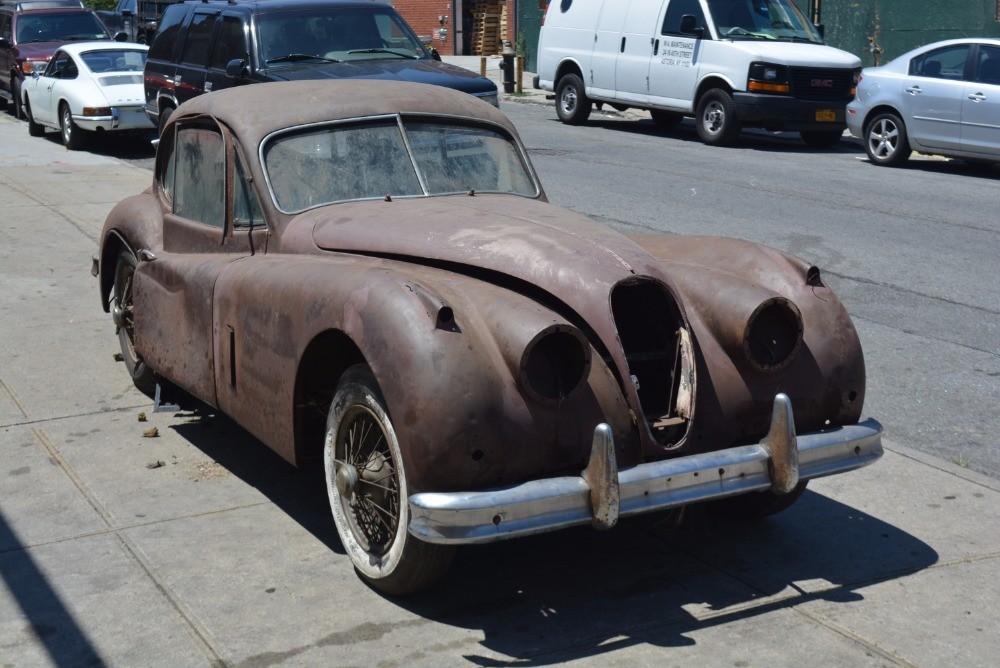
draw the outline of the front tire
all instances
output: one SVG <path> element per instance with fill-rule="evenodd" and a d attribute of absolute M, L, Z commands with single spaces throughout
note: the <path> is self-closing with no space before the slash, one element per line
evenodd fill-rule
<path fill-rule="evenodd" d="M 579 125 L 586 122 L 592 112 L 592 103 L 586 95 L 583 81 L 575 74 L 567 74 L 560 79 L 556 90 L 556 106 L 557 114 L 561 121 L 570 125 Z"/>
<path fill-rule="evenodd" d="M 112 311 L 117 330 L 122 356 L 127 370 L 135 385 L 141 392 L 150 396 L 154 395 L 156 382 L 155 374 L 135 351 L 134 346 L 135 339 L 133 285 L 135 271 L 137 264 L 136 257 L 126 248 L 118 256 L 114 278 Z"/>
<path fill-rule="evenodd" d="M 20 120 L 23 116 L 23 112 L 21 94 L 21 84 L 20 79 L 15 76 L 11 76 L 11 93 L 13 100 L 13 107 L 12 112 L 15 118 Z"/>
<path fill-rule="evenodd" d="M 175 108 L 167 106 L 160 112 L 158 120 L 158 135 L 162 137 L 165 128 Z"/>
<path fill-rule="evenodd" d="M 699 138 L 707 145 L 724 146 L 733 145 L 740 133 L 741 127 L 737 118 L 735 102 L 730 94 L 722 89 L 710 89 L 699 100 L 696 111 L 696 127 Z"/>
<path fill-rule="evenodd" d="M 64 103 L 60 106 L 60 127 L 63 144 L 69 150 L 79 150 L 83 148 L 86 142 L 85 131 L 79 128 L 73 121 L 71 111 L 68 104 Z"/>
<path fill-rule="evenodd" d="M 389 595 L 402 595 L 427 588 L 442 576 L 451 563 L 454 548 L 424 543 L 409 534 L 408 484 L 403 459 L 393 425 L 374 376 L 366 364 L 349 367 L 340 380 L 328 413 L 324 453 L 324 460 L 329 500 L 339 537 L 357 572 L 375 588 Z"/>
<path fill-rule="evenodd" d="M 30 105 L 30 101 L 26 98 L 24 102 L 24 110 L 28 126 L 28 130 L 29 136 L 35 137 L 39 137 L 43 136 L 45 132 L 44 127 L 37 123 L 34 120 Z"/>
<path fill-rule="evenodd" d="M 867 125 L 864 133 L 865 137 L 865 148 L 870 160 L 873 164 L 885 166 L 897 166 L 903 164 L 911 154 L 908 138 L 904 123 L 899 116 L 891 112 L 884 112 L 875 116 Z"/>

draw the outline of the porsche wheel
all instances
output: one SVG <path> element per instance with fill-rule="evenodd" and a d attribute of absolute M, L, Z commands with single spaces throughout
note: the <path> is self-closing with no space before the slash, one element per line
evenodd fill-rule
<path fill-rule="evenodd" d="M 60 107 L 60 126 L 63 144 L 68 150 L 79 150 L 83 148 L 86 138 L 84 132 L 73 122 L 71 111 L 67 103 L 63 103 Z"/>
<path fill-rule="evenodd" d="M 707 145 L 725 146 L 733 144 L 739 136 L 741 129 L 737 116 L 735 103 L 731 95 L 727 91 L 720 89 L 711 89 L 704 94 L 698 102 L 696 113 L 696 127 L 699 138 Z"/>
<path fill-rule="evenodd" d="M 864 133 L 865 137 L 865 148 L 871 162 L 876 165 L 893 166 L 901 165 L 907 160 L 911 153 L 905 126 L 900 117 L 891 112 L 883 112 L 874 117 L 867 125 Z"/>
<path fill-rule="evenodd" d="M 130 251 L 124 249 L 119 255 L 116 266 L 113 290 L 112 316 L 117 330 L 122 356 L 127 370 L 137 388 L 145 394 L 152 396 L 155 390 L 156 381 L 154 373 L 134 350 L 135 331 L 134 320 L 133 280 L 137 264 L 136 259 Z"/>
<path fill-rule="evenodd" d="M 44 127 L 35 122 L 31 109 L 29 100 L 25 97 L 24 106 L 24 111 L 28 126 L 29 135 L 33 137 L 40 137 L 45 134 Z"/>
<path fill-rule="evenodd" d="M 327 488 L 333 516 L 340 539 L 357 572 L 375 588 L 390 595 L 401 595 L 427 588 L 444 574 L 451 562 L 453 548 L 425 543 L 409 534 L 408 486 L 401 453 L 394 428 L 375 378 L 367 365 L 355 365 L 347 370 L 341 378 L 328 413 L 324 453 Z"/>
<path fill-rule="evenodd" d="M 557 114 L 562 122 L 572 125 L 579 125 L 586 122 L 592 112 L 592 103 L 586 95 L 583 81 L 575 74 L 567 74 L 560 79 L 556 91 L 556 106 Z"/>

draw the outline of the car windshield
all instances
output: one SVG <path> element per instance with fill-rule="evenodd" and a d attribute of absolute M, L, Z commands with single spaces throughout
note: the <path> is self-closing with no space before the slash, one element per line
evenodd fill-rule
<path fill-rule="evenodd" d="M 16 38 L 18 43 L 85 40 L 100 40 L 110 38 L 103 26 L 93 14 L 85 12 L 73 12 L 71 13 L 47 13 L 21 17 L 17 24 Z"/>
<path fill-rule="evenodd" d="M 719 36 L 733 39 L 799 41 L 818 43 L 824 42 L 817 29 L 805 17 L 794 3 L 788 0 L 708 0 L 708 6 Z"/>
<path fill-rule="evenodd" d="M 321 205 L 343 201 L 391 197 L 411 197 L 476 192 L 506 193 L 535 197 L 538 190 L 520 150 L 512 138 L 500 129 L 447 121 L 392 117 L 362 122 L 314 127 L 279 135 L 267 143 L 263 150 L 265 171 L 274 200 L 279 209 L 287 213 L 295 213 Z"/>
<path fill-rule="evenodd" d="M 306 11 L 277 12 L 262 14 L 257 24 L 262 60 L 265 64 L 274 64 L 318 60 L 340 61 L 370 59 L 415 59 L 429 57 L 427 51 L 408 27 L 392 12 L 380 7 L 347 9 L 313 7 Z"/>
<path fill-rule="evenodd" d="M 81 54 L 81 58 L 88 69 L 95 74 L 110 72 L 121 72 L 125 71 L 142 72 L 147 54 L 145 50 L 139 49 L 124 49 L 87 51 Z"/>

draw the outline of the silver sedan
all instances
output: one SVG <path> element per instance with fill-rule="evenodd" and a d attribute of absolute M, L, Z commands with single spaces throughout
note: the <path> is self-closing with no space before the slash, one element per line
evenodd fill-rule
<path fill-rule="evenodd" d="M 862 71 L 855 99 L 847 106 L 847 125 L 852 134 L 862 139 L 871 162 L 880 165 L 899 165 L 906 161 L 912 151 L 986 162 L 1000 162 L 1000 39 L 979 38 L 942 41 L 921 47 L 902 55 L 883 66 L 866 68 Z"/>

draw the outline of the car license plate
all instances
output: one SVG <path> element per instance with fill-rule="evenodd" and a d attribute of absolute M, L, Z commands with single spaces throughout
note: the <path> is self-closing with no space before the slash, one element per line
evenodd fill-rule
<path fill-rule="evenodd" d="M 829 110 L 819 110 L 815 112 L 815 118 L 817 122 L 835 122 L 837 119 L 837 115 L 835 111 Z"/>

